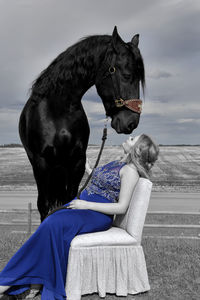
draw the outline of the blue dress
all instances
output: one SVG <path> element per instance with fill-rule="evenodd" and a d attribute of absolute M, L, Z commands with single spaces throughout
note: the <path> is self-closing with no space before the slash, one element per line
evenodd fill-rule
<path fill-rule="evenodd" d="M 41 300 L 61 300 L 66 299 L 65 287 L 68 255 L 71 241 L 77 235 L 92 232 L 102 231 L 109 229 L 112 224 L 113 216 L 90 210 L 70 209 L 63 209 L 52 214 L 43 221 L 34 233 L 15 254 L 10 260 L 0 274 L 0 285 L 5 285 L 12 286 L 6 293 L 9 295 L 14 295 L 22 293 L 30 287 L 30 284 L 42 284 Z M 119 172 L 124 163 L 118 161 L 114 161 L 106 165 L 96 168 L 93 174 L 90 186 L 81 193 L 80 199 L 95 202 L 105 203 L 116 202 L 118 199 L 120 187 L 120 179 Z"/>

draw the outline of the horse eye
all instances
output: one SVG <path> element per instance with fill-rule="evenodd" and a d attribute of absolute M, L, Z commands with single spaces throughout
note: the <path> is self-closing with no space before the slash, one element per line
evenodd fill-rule
<path fill-rule="evenodd" d="M 111 66 L 110 68 L 109 66 L 109 71 L 112 75 L 114 72 L 115 74 L 116 68 Z"/>

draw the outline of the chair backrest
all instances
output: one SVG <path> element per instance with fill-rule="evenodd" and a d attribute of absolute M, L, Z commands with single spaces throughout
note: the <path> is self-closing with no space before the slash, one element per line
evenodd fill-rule
<path fill-rule="evenodd" d="M 127 232 L 137 240 L 137 242 L 141 242 L 142 234 L 143 229 L 146 215 L 149 203 L 150 195 L 151 195 L 152 183 L 150 180 L 143 178 L 139 178 L 130 201 L 129 207 L 124 215 L 117 215 L 113 223 L 113 226 L 119 227 L 126 230 Z"/>

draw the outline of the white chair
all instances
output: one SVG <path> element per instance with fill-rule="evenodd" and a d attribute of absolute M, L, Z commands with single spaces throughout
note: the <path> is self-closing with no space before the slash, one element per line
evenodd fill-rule
<path fill-rule="evenodd" d="M 147 272 L 145 259 L 141 242 L 142 233 L 151 192 L 152 184 L 148 179 L 140 178 L 133 193 L 128 210 L 125 215 L 117 215 L 111 228 L 106 231 L 78 235 L 72 240 L 69 253 L 66 286 L 66 294 L 68 300 L 81 300 L 81 295 L 94 293 L 98 293 L 100 297 L 105 297 L 107 293 L 113 293 L 119 296 L 127 296 L 127 294 L 135 294 L 147 291 L 150 289 Z"/>

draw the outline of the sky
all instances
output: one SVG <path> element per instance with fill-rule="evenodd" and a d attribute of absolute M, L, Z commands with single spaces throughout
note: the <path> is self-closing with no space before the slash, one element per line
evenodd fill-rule
<path fill-rule="evenodd" d="M 145 93 L 142 97 L 144 104 L 138 128 L 132 134 L 133 136 L 143 133 L 150 135 L 157 143 L 166 145 L 179 144 L 200 144 L 200 106 L 199 91 L 200 85 L 199 81 L 200 75 L 200 0 L 77 0 L 0 0 L 0 41 L 1 45 L 0 66 L 0 144 L 15 143 L 20 143 L 18 131 L 18 122 L 20 114 L 27 100 L 32 83 L 37 77 L 41 71 L 45 69 L 56 56 L 84 36 L 99 34 L 112 34 L 115 24 L 121 37 L 125 42 L 129 42 L 135 34 L 140 33 L 139 47 L 144 60 L 146 75 L 146 88 Z M 104 110 L 101 100 L 97 95 L 96 88 L 92 87 L 83 97 L 82 102 L 89 120 L 91 131 L 89 143 L 100 144 L 105 116 Z M 122 143 L 128 136 L 123 134 L 118 135 L 108 124 L 108 136 L 107 145 L 117 145 Z"/>

